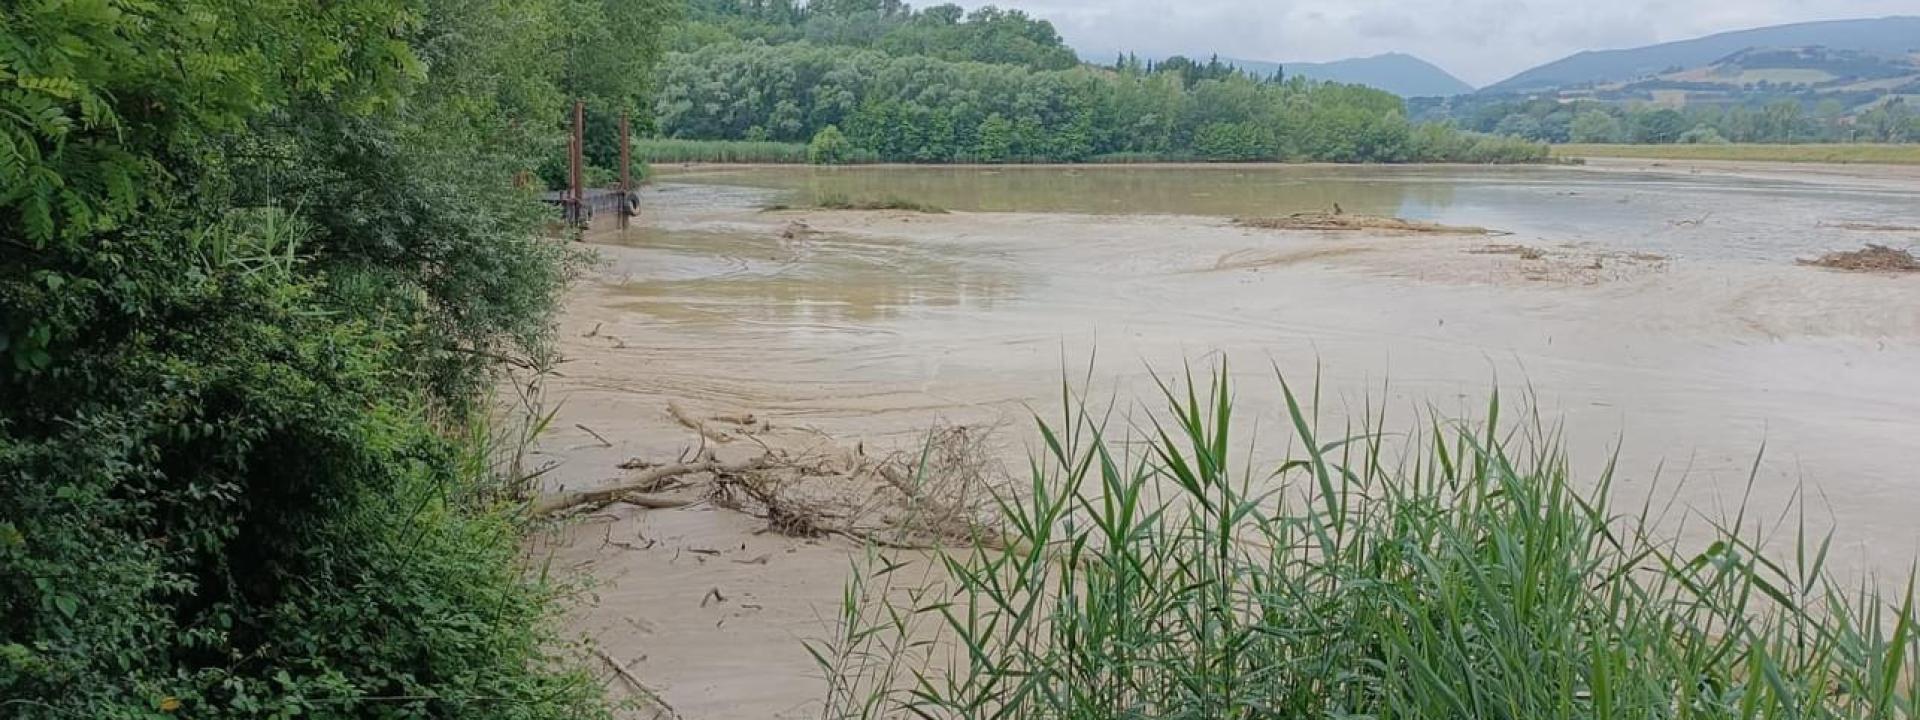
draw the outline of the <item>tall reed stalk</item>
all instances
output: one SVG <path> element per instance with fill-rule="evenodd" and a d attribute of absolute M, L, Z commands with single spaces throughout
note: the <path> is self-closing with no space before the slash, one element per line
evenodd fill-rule
<path fill-rule="evenodd" d="M 1232 391 L 1224 370 L 1161 387 L 1166 410 L 1144 424 L 1118 428 L 1063 389 L 1063 419 L 1037 423 L 1044 450 L 1031 464 L 1030 484 L 1002 499 L 1005 537 L 945 553 L 926 580 L 902 580 L 903 555 L 877 553 L 848 589 L 836 636 L 810 644 L 830 684 L 823 717 L 1038 718 L 1920 718 L 1911 672 L 1919 658 L 1911 579 L 1891 601 L 1867 583 L 1844 585 L 1828 568 L 1829 539 L 1809 533 L 1803 517 L 1780 557 L 1761 552 L 1765 529 L 1742 508 L 1692 551 L 1659 532 L 1649 505 L 1623 512 L 1611 505 L 1612 470 L 1576 483 L 1557 433 L 1537 420 L 1503 425 L 1497 394 L 1476 425 L 1431 418 L 1409 433 L 1388 435 L 1380 408 L 1367 408 L 1357 430 L 1326 438 L 1283 380 L 1295 457 L 1276 468 L 1250 468 L 1229 441 L 1236 423 Z"/>

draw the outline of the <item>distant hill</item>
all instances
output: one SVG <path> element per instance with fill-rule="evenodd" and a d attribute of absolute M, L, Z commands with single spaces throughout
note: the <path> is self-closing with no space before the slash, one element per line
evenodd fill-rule
<path fill-rule="evenodd" d="M 1811 22 L 1728 32 L 1695 39 L 1629 49 L 1582 52 L 1523 72 L 1479 91 L 1483 94 L 1532 93 L 1631 81 L 1712 65 L 1740 52 L 1756 48 L 1798 48 L 1819 46 L 1831 50 L 1898 56 L 1920 51 L 1920 17 L 1901 16 L 1884 18 Z"/>
<path fill-rule="evenodd" d="M 1322 63 L 1295 62 L 1277 63 L 1266 61 L 1232 60 L 1222 59 L 1242 69 L 1265 75 L 1277 68 L 1283 68 L 1287 76 L 1297 75 L 1316 80 L 1365 85 L 1406 97 L 1444 97 L 1474 92 L 1473 87 L 1442 69 L 1417 57 L 1401 53 L 1388 53 L 1371 57 L 1347 59 Z"/>

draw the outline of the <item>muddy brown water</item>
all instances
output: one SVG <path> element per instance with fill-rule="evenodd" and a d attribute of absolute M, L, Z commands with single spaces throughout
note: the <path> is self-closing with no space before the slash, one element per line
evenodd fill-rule
<path fill-rule="evenodd" d="M 1035 416 L 1058 417 L 1063 378 L 1115 408 L 1116 425 L 1140 427 L 1153 409 L 1153 378 L 1229 360 L 1244 432 L 1235 441 L 1257 469 L 1288 454 L 1290 438 L 1275 372 L 1302 388 L 1319 381 L 1321 426 L 1340 429 L 1366 407 L 1386 405 L 1388 428 L 1413 429 L 1431 415 L 1477 418 L 1497 388 L 1513 417 L 1528 404 L 1565 436 L 1577 474 L 1590 478 L 1617 456 L 1616 488 L 1624 503 L 1654 497 L 1684 538 L 1749 498 L 1770 529 L 1794 496 L 1811 497 L 1809 520 L 1836 533 L 1835 561 L 1850 570 L 1904 575 L 1920 540 L 1920 276 L 1848 274 L 1797 266 L 1792 259 L 1870 242 L 1912 244 L 1920 238 L 1834 227 L 1839 222 L 1920 226 L 1920 178 L 1769 170 L 1763 177 L 1681 168 L 1315 168 L 709 169 L 665 174 L 646 194 L 642 225 L 597 245 L 604 263 L 573 292 L 561 332 L 568 361 L 552 389 L 563 408 L 544 449 L 561 466 L 549 479 L 573 486 L 607 481 L 625 457 L 672 458 L 695 442 L 661 412 L 668 400 L 713 410 L 744 411 L 871 447 L 907 447 L 933 421 L 998 424 L 1010 466 L 1020 467 Z M 601 578 L 631 578 L 581 625 L 659 679 L 688 716 L 765 717 L 801 708 L 818 690 L 796 638 L 812 636 L 836 597 L 847 551 L 747 535 L 752 523 L 670 512 L 626 515 L 605 532 L 774 555 L 770 566 L 694 565 L 678 551 L 610 552 L 593 525 L 564 558 Z M 1337 201 L 1342 210 L 1512 231 L 1497 238 L 1265 231 L 1231 226 L 1229 216 L 1324 210 Z M 955 209 L 955 213 L 760 211 L 766 204 L 805 202 L 810 195 L 894 196 Z M 711 584 L 757 595 L 716 636 L 720 612 L 695 603 Z M 1539 252 L 1485 252 L 1495 243 Z"/>
<path fill-rule="evenodd" d="M 1274 365 L 1299 384 L 1319 373 L 1329 416 L 1385 397 L 1391 409 L 1473 415 L 1496 386 L 1537 401 L 1550 424 L 1564 423 L 1577 460 L 1591 467 L 1620 449 L 1623 485 L 1677 483 L 1680 501 L 1708 514 L 1737 498 L 1757 457 L 1763 466 L 1754 499 L 1778 506 L 1801 486 L 1823 495 L 1847 538 L 1880 565 L 1904 565 L 1914 555 L 1920 487 L 1920 277 L 1836 274 L 1793 265 L 1792 259 L 1887 237 L 1836 226 L 1839 222 L 1920 225 L 1914 185 L 1817 176 L 1754 178 L 1679 170 L 1606 172 L 1578 168 L 1344 167 L 1193 168 L 753 168 L 670 173 L 647 195 L 649 227 L 606 246 L 610 280 L 599 286 L 611 311 L 644 328 L 628 340 L 664 347 L 662 371 L 708 376 L 690 391 L 750 409 L 812 418 L 845 435 L 901 436 L 938 414 L 1030 425 L 1030 410 L 1054 412 L 1063 370 L 1079 379 L 1093 359 L 1093 393 L 1135 409 L 1153 374 L 1227 358 L 1243 381 L 1244 408 L 1284 452 Z M 1324 209 L 1336 202 L 1346 211 L 1497 228 L 1514 234 L 1493 239 L 1389 238 L 1228 228 L 1222 217 Z M 898 197 L 953 208 L 957 213 L 760 213 L 762 206 L 833 194 L 858 198 Z M 1520 244 L 1566 255 L 1558 265 L 1473 253 L 1491 243 Z M 802 240 L 781 238 L 781 228 L 797 220 L 809 228 Z M 1651 264 L 1626 259 L 1637 252 L 1662 256 Z"/>
<path fill-rule="evenodd" d="M 1858 234 L 1841 225 L 1911 225 L 1920 215 L 1911 187 L 1875 182 L 1873 178 L 1804 178 L 1736 175 L 1647 166 L 1602 173 L 1567 167 L 1349 166 L 1224 166 L 1168 167 L 786 167 L 667 169 L 663 178 L 671 183 L 694 183 L 775 190 L 774 201 L 808 205 L 830 196 L 862 201 L 899 198 L 960 211 L 1139 215 L 1266 216 L 1331 210 L 1337 205 L 1348 213 L 1392 216 L 1455 225 L 1494 227 L 1562 242 L 1585 242 L 1695 257 L 1783 260 L 1826 247 L 1856 243 Z"/>

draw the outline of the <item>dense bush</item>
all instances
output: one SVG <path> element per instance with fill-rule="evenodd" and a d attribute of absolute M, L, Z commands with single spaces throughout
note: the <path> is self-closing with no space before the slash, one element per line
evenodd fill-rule
<path fill-rule="evenodd" d="M 539 237 L 547 213 L 530 188 L 515 187 L 560 146 L 563 97 L 594 97 L 610 112 L 635 106 L 645 83 L 619 80 L 651 62 L 643 36 L 666 10 L 661 3 L 589 0 L 352 0 L 319 4 L 187 0 L 165 4 L 108 2 L 8 4 L 0 31 L 0 178 L 0 440 L 0 716 L 34 718 L 361 716 L 564 718 L 603 715 L 595 687 L 551 658 L 551 588 L 522 572 L 516 528 L 490 465 L 476 401 L 498 357 L 543 357 L 555 298 L 573 263 L 565 246 Z M 592 59 L 553 63 L 559 48 L 600 43 Z M 586 30 L 561 19 L 586 14 L 608 21 Z"/>
<path fill-rule="evenodd" d="M 840 130 L 835 126 L 830 125 L 815 134 L 807 149 L 807 158 L 810 163 L 830 165 L 844 164 L 850 160 L 852 155 L 852 148 Z"/>

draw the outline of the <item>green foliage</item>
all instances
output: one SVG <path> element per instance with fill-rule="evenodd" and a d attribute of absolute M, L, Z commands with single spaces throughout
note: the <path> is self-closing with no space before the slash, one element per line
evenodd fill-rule
<path fill-rule="evenodd" d="M 1202 126 L 1195 131 L 1193 144 L 1195 153 L 1200 157 L 1209 161 L 1247 162 L 1277 159 L 1278 139 L 1271 130 L 1259 124 L 1248 122 L 1215 123 Z"/>
<path fill-rule="evenodd" d="M 596 76 L 645 70 L 646 52 L 561 65 L 549 61 L 577 37 L 584 0 L 344 0 L 336 2 L 65 0 L 8 5 L 0 37 L 0 120 L 7 188 L 0 204 L 0 560 L 0 706 L 9 718 L 149 718 L 174 709 L 193 718 L 322 716 L 568 718 L 604 715 L 595 686 L 550 658 L 553 589 L 525 575 L 516 526 L 498 498 L 476 394 L 490 383 L 496 357 L 544 358 L 555 299 L 577 258 L 541 234 L 549 211 L 515 182 L 558 149 L 564 98 L 578 92 L 638 104 L 645 80 Z M 651 33 L 664 5 L 597 1 L 603 31 L 624 41 Z"/>
<path fill-rule="evenodd" d="M 1461 132 L 1436 124 L 1426 124 L 1417 127 L 1409 138 L 1408 159 L 1417 162 L 1449 162 L 1483 164 L 1501 164 L 1541 162 L 1547 159 L 1548 148 L 1542 144 L 1515 137 Z"/>
<path fill-rule="evenodd" d="M 675 50 L 691 50 L 726 39 L 758 40 L 773 44 L 806 40 L 816 44 L 871 49 L 898 56 L 926 56 L 945 60 L 1019 65 L 1035 69 L 1067 69 L 1079 64 L 1074 53 L 1063 43 L 1050 22 L 1032 18 L 1021 11 L 984 6 L 970 12 L 957 5 L 945 4 L 915 10 L 899 2 L 822 2 L 800 3 L 789 0 L 742 2 L 735 0 L 690 0 L 688 24 L 675 30 Z"/>
<path fill-rule="evenodd" d="M 1583 112 L 1575 117 L 1570 128 L 1570 141 L 1576 143 L 1603 143 L 1622 142 L 1627 138 L 1622 123 L 1612 115 L 1604 111 L 1595 109 Z"/>
<path fill-rule="evenodd" d="M 347 112 L 368 112 L 393 99 L 393 87 L 419 73 L 421 64 L 402 42 L 364 41 L 314 30 L 348 24 L 385 34 L 405 32 L 415 18 L 392 0 L 347 0 L 326 4 L 192 0 L 156 5 L 136 0 L 74 0 L 10 3 L 0 10 L 0 189 L 0 213 L 20 237 L 40 248 L 55 242 L 77 243 L 94 231 L 115 229 L 164 187 L 170 170 L 163 156 L 192 153 L 206 133 L 230 130 L 294 92 L 326 97 Z"/>
<path fill-rule="evenodd" d="M 1642 104 L 1605 103 L 1586 100 L 1565 103 L 1550 98 L 1525 101 L 1456 99 L 1458 107 L 1422 107 L 1415 115 L 1429 119 L 1454 118 L 1464 129 L 1514 135 L 1531 140 L 1553 143 L 1678 143 L 1689 130 L 1704 127 L 1733 143 L 1899 143 L 1920 141 L 1920 132 L 1916 132 L 1914 114 L 1902 97 L 1890 96 L 1866 105 L 1850 106 L 1830 96 L 1815 101 L 1762 95 L 1766 102 L 1751 101 L 1738 104 L 1700 104 L 1674 108 Z"/>
<path fill-rule="evenodd" d="M 1118 154 L 1231 161 L 1299 159 L 1338 162 L 1400 162 L 1411 159 L 1411 125 L 1399 97 L 1363 87 L 1292 80 L 1280 82 L 1246 76 L 1225 65 L 1166 62 L 1153 71 L 1086 68 L 1038 71 L 1019 65 L 952 62 L 921 56 L 899 56 L 798 42 L 778 45 L 726 42 L 667 56 L 655 109 L 659 132 L 675 139 L 740 140 L 759 127 L 781 140 L 806 140 L 830 125 L 841 129 L 852 147 L 891 162 L 1076 162 Z M 1424 132 L 1453 133 L 1442 125 Z"/>
<path fill-rule="evenodd" d="M 1032 464 L 1032 483 L 1001 498 L 1004 531 L 935 558 L 938 579 L 923 585 L 902 576 L 906 562 L 876 548 L 848 587 L 835 634 L 808 646 L 828 681 L 823 717 L 844 718 L 1609 718 L 1915 718 L 1920 709 L 1912 684 L 1920 649 L 1913 583 L 1891 598 L 1842 579 L 1827 567 L 1829 542 L 1794 524 L 1761 527 L 1747 509 L 1713 524 L 1697 547 L 1661 536 L 1659 510 L 1610 506 L 1611 470 L 1585 483 L 1572 477 L 1555 427 L 1504 424 L 1497 396 L 1479 425 L 1434 417 L 1403 433 L 1380 427 L 1386 409 L 1366 404 L 1346 436 L 1324 436 L 1311 419 L 1319 415 L 1281 381 L 1293 459 L 1261 468 L 1238 456 L 1243 429 L 1224 368 L 1208 383 L 1162 384 L 1166 407 L 1125 428 L 1063 387 L 1064 418 L 1039 426 L 1043 444 Z M 1785 546 L 1781 556 L 1766 555 L 1761 545 Z"/>
<path fill-rule="evenodd" d="M 813 164 L 834 165 L 847 163 L 852 155 L 852 147 L 846 138 L 836 126 L 829 125 L 815 134 L 807 148 L 807 161 Z"/>
<path fill-rule="evenodd" d="M 1710 145 L 1723 144 L 1729 144 L 1728 140 L 1719 134 L 1711 125 L 1698 125 L 1682 134 L 1677 138 L 1677 142 L 1683 144 L 1706 144 Z"/>
<path fill-rule="evenodd" d="M 1676 142 L 1688 127 L 1684 116 L 1677 111 L 1669 108 L 1663 108 L 1642 113 L 1636 113 L 1630 117 L 1630 136 L 1634 142 L 1659 144 Z"/>

